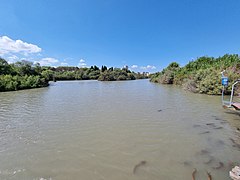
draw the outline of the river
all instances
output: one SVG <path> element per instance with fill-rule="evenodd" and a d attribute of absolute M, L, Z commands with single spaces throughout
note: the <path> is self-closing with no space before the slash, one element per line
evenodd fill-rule
<path fill-rule="evenodd" d="M 236 127 L 240 127 L 240 119 L 239 115 L 228 113 L 221 107 L 221 98 L 217 96 L 210 96 L 190 93 L 176 87 L 151 83 L 147 80 L 137 80 L 133 81 L 111 82 L 85 81 L 68 81 L 52 83 L 49 87 L 45 88 L 0 93 L 0 179 L 19 180 L 59 180 L 74 179 L 97 180 L 172 180 L 191 179 L 191 174 L 194 168 L 198 169 L 196 175 L 197 179 L 207 179 L 206 171 L 210 172 L 214 179 L 223 180 L 230 179 L 228 173 L 232 166 L 240 163 L 240 149 L 233 143 L 238 141 L 240 137 Z"/>

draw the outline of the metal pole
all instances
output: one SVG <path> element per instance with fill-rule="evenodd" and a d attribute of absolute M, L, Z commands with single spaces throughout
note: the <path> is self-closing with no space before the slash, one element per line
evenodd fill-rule
<path fill-rule="evenodd" d="M 223 85 L 222 92 L 222 105 L 224 105 L 224 89 L 225 87 Z"/>
<path fill-rule="evenodd" d="M 233 97 L 234 93 L 234 86 L 239 83 L 238 82 L 237 80 L 232 86 L 231 97 L 230 99 L 229 106 L 233 105 L 232 104 Z"/>

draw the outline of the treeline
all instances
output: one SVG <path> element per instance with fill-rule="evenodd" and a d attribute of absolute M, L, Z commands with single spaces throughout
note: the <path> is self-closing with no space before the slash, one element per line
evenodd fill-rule
<path fill-rule="evenodd" d="M 49 86 L 49 81 L 70 80 L 94 80 L 107 81 L 130 80 L 149 78 L 147 73 L 136 73 L 129 70 L 128 67 L 121 68 L 107 68 L 105 65 L 100 68 L 96 66 L 91 66 L 90 68 L 84 67 L 84 68 L 65 66 L 56 67 L 44 66 L 40 66 L 40 64 L 34 64 L 31 62 L 25 60 L 11 64 L 10 64 L 4 59 L 0 58 L 0 91 L 7 91 L 25 89 Z"/>
<path fill-rule="evenodd" d="M 49 80 L 57 81 L 60 80 L 89 80 L 110 81 L 115 81 L 128 80 L 143 79 L 148 78 L 148 74 L 146 73 L 137 73 L 130 71 L 127 67 L 121 68 L 123 69 L 117 68 L 107 68 L 106 66 L 102 66 L 100 70 L 100 68 L 96 66 L 92 66 L 89 68 L 83 67 L 85 68 L 73 67 L 65 66 L 61 66 L 59 67 L 43 67 L 42 75 L 48 79 Z"/>
<path fill-rule="evenodd" d="M 119 68 L 114 68 L 112 67 L 108 69 L 104 65 L 101 70 L 100 76 L 99 76 L 98 80 L 103 81 L 116 81 L 127 80 L 131 80 L 147 78 L 146 74 L 139 74 L 141 73 L 135 74 L 137 73 L 132 72 L 126 68 L 127 67 L 121 69 Z"/>
<path fill-rule="evenodd" d="M 26 61 L 17 62 L 13 64 L 8 64 L 8 63 L 5 59 L 1 58 L 0 59 L 0 91 L 9 91 L 25 89 L 35 88 L 48 86 L 48 81 L 41 73 L 41 67 L 39 64 L 33 65 L 33 63 Z"/>
<path fill-rule="evenodd" d="M 152 82 L 166 84 L 172 84 L 181 85 L 185 89 L 197 93 L 201 93 L 213 95 L 220 95 L 222 90 L 221 79 L 221 71 L 226 70 L 224 75 L 229 77 L 229 85 L 226 92 L 230 93 L 231 89 L 231 85 L 232 85 L 234 81 L 240 78 L 240 57 L 236 54 L 231 55 L 227 54 L 217 58 L 204 56 L 199 58 L 194 61 L 190 61 L 186 66 L 182 67 L 176 62 L 172 62 L 168 67 L 159 72 L 152 75 L 150 81 Z M 236 90 L 238 93 L 240 89 L 238 86 Z"/>

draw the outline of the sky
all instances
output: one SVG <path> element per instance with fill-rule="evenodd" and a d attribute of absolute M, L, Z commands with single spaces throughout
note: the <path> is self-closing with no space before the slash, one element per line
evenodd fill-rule
<path fill-rule="evenodd" d="M 89 67 L 93 65 L 112 67 L 122 67 L 127 65 L 130 69 L 136 72 L 156 72 L 161 70 L 166 67 L 169 63 L 176 61 L 182 66 L 186 65 L 190 61 L 202 56 L 210 56 L 217 57 L 227 54 L 240 54 L 240 0 L 37 0 L 0 0 L 0 56 L 12 63 L 23 59 L 31 61 L 35 63 L 38 62 L 42 65 L 57 66 L 70 66 Z"/>

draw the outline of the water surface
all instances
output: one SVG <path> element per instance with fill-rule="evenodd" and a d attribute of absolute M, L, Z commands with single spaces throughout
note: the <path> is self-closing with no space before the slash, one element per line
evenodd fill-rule
<path fill-rule="evenodd" d="M 221 108 L 221 97 L 193 94 L 185 91 L 177 87 L 167 86 L 151 83 L 147 80 L 137 80 L 135 81 L 113 82 L 83 81 L 73 81 L 57 82 L 46 88 L 0 93 L 0 179 L 20 180 L 51 179 L 61 180 L 70 179 L 128 180 L 146 179 L 150 180 L 165 179 L 173 180 L 180 179 L 190 179 L 194 167 L 198 170 L 197 175 L 198 179 L 207 179 L 206 171 L 210 171 L 214 179 L 223 180 L 229 179 L 228 172 L 234 164 L 240 164 L 240 150 L 235 143 L 239 143 L 239 132 L 235 129 L 240 126 L 240 119 L 239 115 L 227 113 Z M 142 160 L 146 162 L 141 165 L 134 169 Z M 225 166 L 220 168 L 220 162 Z"/>

